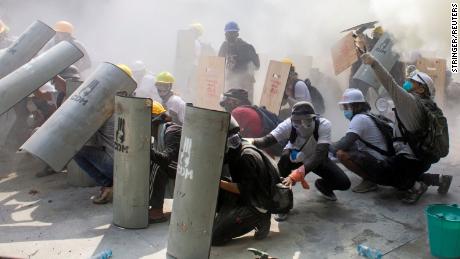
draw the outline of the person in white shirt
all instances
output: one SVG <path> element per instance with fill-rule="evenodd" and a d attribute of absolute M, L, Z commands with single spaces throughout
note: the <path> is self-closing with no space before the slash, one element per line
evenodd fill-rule
<path fill-rule="evenodd" d="M 175 80 L 172 74 L 166 71 L 158 74 L 156 78 L 155 86 L 157 87 L 158 94 L 162 100 L 162 105 L 166 107 L 169 112 L 173 122 L 180 125 L 183 125 L 185 115 L 185 111 L 186 103 L 182 99 L 182 98 L 174 94 L 172 87 Z"/>
<path fill-rule="evenodd" d="M 343 111 L 344 115 L 350 122 L 347 134 L 331 147 L 332 153 L 336 155 L 340 162 L 351 171 L 364 178 L 361 183 L 351 190 L 358 193 L 363 193 L 377 190 L 378 186 L 375 182 L 381 182 L 386 178 L 385 174 L 389 169 L 389 165 L 387 158 L 394 155 L 394 151 L 391 138 L 387 141 L 384 135 L 377 125 L 375 120 L 380 120 L 374 115 L 370 114 L 370 106 L 366 101 L 362 92 L 358 89 L 349 88 L 345 90 L 342 99 L 339 103 Z M 392 132 L 392 127 L 388 124 L 390 132 Z"/>
<path fill-rule="evenodd" d="M 266 148 L 274 144 L 288 141 L 286 146 L 278 163 L 278 168 L 281 176 L 285 178 L 283 182 L 285 185 L 290 186 L 301 178 L 305 177 L 305 173 L 299 178 L 296 174 L 300 171 L 291 171 L 299 168 L 303 165 L 307 174 L 310 170 L 322 178 L 315 180 L 315 186 L 325 199 L 334 201 L 337 200 L 333 190 L 345 190 L 349 189 L 351 183 L 346 174 L 334 163 L 328 157 L 329 146 L 331 142 L 331 123 L 326 119 L 321 117 L 315 113 L 313 105 L 308 102 L 299 102 L 293 106 L 291 117 L 287 119 L 283 122 L 269 134 L 264 137 L 251 140 L 257 148 Z M 285 220 L 287 216 L 283 215 L 275 219 L 279 221 Z"/>
<path fill-rule="evenodd" d="M 301 101 L 312 102 L 311 95 L 307 85 L 304 81 L 299 79 L 292 60 L 288 58 L 284 58 L 281 62 L 285 63 L 290 65 L 290 69 L 286 85 L 285 92 L 285 96 L 283 102 L 287 101 L 290 107 L 293 107 L 294 104 Z"/>

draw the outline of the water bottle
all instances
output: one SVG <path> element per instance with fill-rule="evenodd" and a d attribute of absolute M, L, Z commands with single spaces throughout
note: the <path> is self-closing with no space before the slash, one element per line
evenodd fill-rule
<path fill-rule="evenodd" d="M 112 257 L 112 250 L 108 249 L 107 249 L 105 250 L 104 250 L 97 254 L 91 257 L 91 259 L 108 259 Z"/>
<path fill-rule="evenodd" d="M 364 257 L 371 259 L 381 259 L 383 256 L 382 252 L 376 249 L 373 249 L 368 247 L 361 244 L 357 247 L 358 254 Z"/>

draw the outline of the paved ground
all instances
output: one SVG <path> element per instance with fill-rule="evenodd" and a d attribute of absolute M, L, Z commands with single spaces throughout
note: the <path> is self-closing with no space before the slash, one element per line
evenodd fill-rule
<path fill-rule="evenodd" d="M 460 142 L 456 131 L 451 130 L 452 147 L 450 156 L 438 164 L 432 167 L 431 171 L 449 173 L 455 175 L 450 194 L 440 197 L 434 189 L 430 189 L 418 204 L 412 206 L 402 205 L 397 198 L 397 194 L 392 188 L 380 188 L 377 192 L 369 194 L 355 194 L 350 191 L 337 193 L 339 200 L 335 202 L 325 201 L 315 193 L 315 189 L 305 191 L 299 186 L 295 186 L 295 207 L 287 222 L 279 223 L 272 221 L 271 232 L 268 238 L 262 241 L 255 241 L 250 233 L 225 247 L 211 248 L 211 258 L 253 258 L 245 249 L 252 247 L 262 249 L 279 258 L 357 258 L 356 245 L 363 243 L 387 253 L 386 258 L 430 258 L 426 237 L 426 222 L 424 211 L 427 204 L 438 203 L 460 203 L 460 175 L 457 170 Z M 72 187 L 68 185 L 66 172 L 42 178 L 35 178 L 34 173 L 40 167 L 36 164 L 20 162 L 17 168 L 6 168 L 6 161 L 0 161 L 0 256 L 28 258 L 87 258 L 104 249 L 113 249 L 114 258 L 164 258 L 167 237 L 168 223 L 157 224 L 141 230 L 124 230 L 111 225 L 112 215 L 112 204 L 94 206 L 89 199 L 99 189 Z M 307 180 L 312 184 L 316 176 L 307 175 Z M 356 177 L 349 174 L 354 185 L 360 180 Z M 166 203 L 167 210 L 171 210 L 171 200 Z"/>
<path fill-rule="evenodd" d="M 434 189 L 430 189 L 420 202 L 414 206 L 402 205 L 397 198 L 397 194 L 392 188 L 382 188 L 377 192 L 370 194 L 356 194 L 349 191 L 337 193 L 340 201 L 328 202 L 319 197 L 314 189 L 305 191 L 298 185 L 295 189 L 295 208 L 292 212 L 288 221 L 283 223 L 272 222 L 271 233 L 267 240 L 255 241 L 251 233 L 233 242 L 226 247 L 212 248 L 211 258 L 253 258 L 245 250 L 249 247 L 256 247 L 280 258 L 356 258 L 356 245 L 364 243 L 388 253 L 387 258 L 430 258 L 427 245 L 424 209 L 427 204 L 436 203 L 458 203 L 460 199 L 460 177 L 454 164 L 445 163 L 433 167 L 433 171 L 444 171 L 457 174 L 451 192 L 445 196 L 439 196 Z M 97 206 L 92 204 L 89 197 L 97 192 L 97 188 L 87 188 L 69 187 L 66 172 L 42 178 L 36 178 L 33 172 L 38 166 L 21 163 L 19 172 L 0 173 L 0 255 L 7 256 L 39 258 L 87 258 L 103 249 L 109 248 L 113 250 L 114 258 L 164 258 L 168 227 L 168 223 L 158 224 L 142 230 L 124 230 L 111 225 L 112 213 L 112 204 Z M 313 183 L 315 175 L 308 175 L 307 179 Z M 354 184 L 360 179 L 350 175 Z M 171 208 L 170 200 L 167 204 L 167 209 Z"/>

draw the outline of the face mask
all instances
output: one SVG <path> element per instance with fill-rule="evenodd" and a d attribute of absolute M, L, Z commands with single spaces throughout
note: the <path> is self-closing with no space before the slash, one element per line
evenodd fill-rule
<path fill-rule="evenodd" d="M 343 112 L 346 119 L 351 120 L 353 116 L 353 111 L 351 110 L 344 110 Z"/>
<path fill-rule="evenodd" d="M 412 82 L 406 80 L 403 85 L 403 89 L 407 91 L 408 93 L 413 87 L 413 86 Z"/>
<path fill-rule="evenodd" d="M 304 138 L 311 136 L 314 130 L 314 121 L 311 119 L 306 119 L 308 120 L 303 120 L 299 123 L 292 123 L 293 126 L 296 130 L 298 135 Z"/>

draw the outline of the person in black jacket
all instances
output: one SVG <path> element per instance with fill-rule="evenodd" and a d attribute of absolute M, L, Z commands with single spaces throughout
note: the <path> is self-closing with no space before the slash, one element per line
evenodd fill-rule
<path fill-rule="evenodd" d="M 168 218 L 163 211 L 163 207 L 166 187 L 170 179 L 174 179 L 177 171 L 177 164 L 179 152 L 182 129 L 180 125 L 171 122 L 172 119 L 161 104 L 157 102 L 153 102 L 152 107 L 152 129 L 157 129 L 157 131 L 153 133 L 155 139 L 154 144 L 151 150 L 151 167 L 149 191 L 150 200 L 149 201 L 150 208 L 149 213 L 149 223 L 160 223 L 168 220 Z"/>
<path fill-rule="evenodd" d="M 239 134 L 239 126 L 232 116 L 231 120 L 227 142 L 227 151 L 223 162 L 228 165 L 231 179 L 221 180 L 220 185 L 219 204 L 214 224 L 212 238 L 212 245 L 216 246 L 223 245 L 235 238 L 243 235 L 255 229 L 256 231 L 254 237 L 257 239 L 264 239 L 269 234 L 270 226 L 271 214 L 269 210 L 271 181 L 271 170 L 276 169 L 276 166 L 270 167 L 266 164 L 269 158 L 261 151 L 247 142 L 242 140 Z"/>
<path fill-rule="evenodd" d="M 239 38 L 239 27 L 237 23 L 233 22 L 230 22 L 226 24 L 224 31 L 226 39 L 221 46 L 218 55 L 226 58 L 226 90 L 233 88 L 239 88 L 247 90 L 249 94 L 249 101 L 253 102 L 253 89 L 255 81 L 254 74 L 255 70 L 258 70 L 260 66 L 259 58 L 253 46 Z"/>

